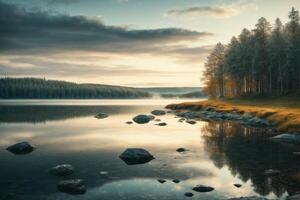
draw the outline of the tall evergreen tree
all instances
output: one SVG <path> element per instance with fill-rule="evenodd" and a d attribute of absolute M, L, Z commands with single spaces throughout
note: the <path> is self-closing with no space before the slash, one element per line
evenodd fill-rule
<path fill-rule="evenodd" d="M 238 37 L 233 37 L 228 45 L 224 46 L 218 43 L 212 52 L 209 56 L 205 65 L 205 71 L 206 89 L 209 95 L 216 97 L 222 96 L 229 97 L 239 97 L 245 95 L 281 95 L 293 92 L 299 92 L 300 88 L 300 21 L 299 12 L 292 8 L 289 14 L 289 22 L 284 26 L 280 19 L 276 19 L 273 29 L 269 22 L 264 17 L 260 18 L 252 31 L 244 29 Z"/>

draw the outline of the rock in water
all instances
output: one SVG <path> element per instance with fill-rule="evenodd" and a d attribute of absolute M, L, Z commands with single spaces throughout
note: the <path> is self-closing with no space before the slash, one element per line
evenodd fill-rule
<path fill-rule="evenodd" d="M 57 186 L 57 189 L 62 192 L 70 194 L 84 194 L 86 192 L 86 188 L 84 184 L 83 180 L 79 179 L 75 179 L 73 180 L 64 180 L 59 182 Z"/>
<path fill-rule="evenodd" d="M 194 194 L 190 192 L 186 192 L 184 195 L 187 197 L 193 197 L 194 195 Z"/>
<path fill-rule="evenodd" d="M 103 119 L 108 117 L 108 114 L 104 113 L 100 113 L 96 115 L 95 118 L 99 119 Z"/>
<path fill-rule="evenodd" d="M 163 184 L 164 183 L 167 181 L 163 179 L 158 179 L 158 182 Z"/>
<path fill-rule="evenodd" d="M 176 184 L 180 182 L 180 180 L 179 179 L 175 179 L 171 181 L 175 183 L 176 183 Z"/>
<path fill-rule="evenodd" d="M 33 151 L 34 151 L 35 148 L 32 146 L 27 142 L 20 142 L 6 148 L 6 150 L 11 152 L 15 154 L 27 154 Z"/>
<path fill-rule="evenodd" d="M 66 176 L 70 175 L 74 173 L 74 169 L 72 165 L 68 164 L 61 164 L 63 165 L 58 165 L 54 167 L 49 170 L 49 173 L 57 176 Z"/>
<path fill-rule="evenodd" d="M 198 185 L 194 187 L 193 190 L 197 192 L 209 192 L 214 190 L 214 188 L 209 186 L 202 185 Z"/>
<path fill-rule="evenodd" d="M 142 164 L 146 163 L 154 159 L 154 156 L 149 153 L 149 152 L 144 149 L 140 148 L 127 148 L 120 156 L 120 157 L 125 163 L 129 165 Z"/>
<path fill-rule="evenodd" d="M 196 124 L 196 121 L 192 120 L 186 120 L 186 123 L 192 124 L 192 125 Z"/>
<path fill-rule="evenodd" d="M 134 123 L 131 121 L 128 121 L 125 123 L 129 125 L 132 124 Z"/>
<path fill-rule="evenodd" d="M 180 152 L 184 152 L 188 150 L 184 148 L 179 148 L 177 149 L 176 150 L 176 151 L 182 153 Z"/>
<path fill-rule="evenodd" d="M 137 115 L 137 116 L 133 118 L 133 121 L 139 124 L 143 124 L 147 123 L 152 119 L 147 115 Z"/>
<path fill-rule="evenodd" d="M 162 122 L 155 125 L 162 126 L 166 126 L 168 124 L 164 122 Z"/>
<path fill-rule="evenodd" d="M 165 115 L 167 113 L 165 111 L 161 110 L 154 110 L 150 113 L 157 116 Z"/>
<path fill-rule="evenodd" d="M 239 188 L 243 185 L 240 184 L 234 184 L 235 187 Z"/>

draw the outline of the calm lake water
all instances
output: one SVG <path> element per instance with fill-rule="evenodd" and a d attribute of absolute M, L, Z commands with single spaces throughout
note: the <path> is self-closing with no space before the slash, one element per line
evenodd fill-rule
<path fill-rule="evenodd" d="M 165 200 L 190 199 L 183 196 L 185 192 L 191 192 L 194 185 L 201 184 L 215 187 L 214 191 L 207 193 L 196 193 L 191 199 L 224 199 L 234 197 L 257 195 L 272 198 L 283 198 L 289 193 L 293 193 L 300 190 L 297 186 L 300 178 L 300 159 L 291 152 L 300 151 L 297 147 L 280 145 L 269 141 L 270 134 L 267 130 L 244 127 L 234 123 L 224 122 L 199 122 L 194 125 L 179 123 L 172 113 L 158 118 L 169 125 L 164 127 L 156 126 L 154 121 L 144 125 L 133 124 L 129 125 L 124 122 L 132 119 L 137 114 L 148 114 L 154 109 L 161 109 L 173 100 L 68 100 L 61 101 L 34 100 L 30 101 L 0 101 L 0 200 L 75 200 L 79 199 L 88 200 L 149 200 L 154 199 Z M 52 166 L 67 163 L 74 165 L 75 173 L 66 179 L 79 178 L 84 179 L 88 191 L 83 195 L 73 196 L 59 192 L 56 188 L 57 183 L 63 179 L 46 173 Z M 148 163 L 139 165 L 127 165 L 118 157 L 124 150 L 131 147 L 145 148 L 157 158 Z M 22 141 L 28 141 L 38 149 L 27 155 L 15 155 L 5 150 L 7 146 Z M 263 172 L 267 169 L 276 169 L 281 171 L 281 175 L 274 177 L 267 177 Z M 104 112 L 110 115 L 107 119 L 97 119 L 93 116 L 100 112 Z M 191 150 L 185 153 L 179 153 L 175 151 L 179 146 Z M 167 179 L 165 184 L 158 183 L 157 179 Z M 241 188 L 233 187 L 235 183 L 243 184 Z M 171 181 L 180 178 L 180 183 L 176 184 Z M 101 174 L 102 170 L 109 174 Z"/>

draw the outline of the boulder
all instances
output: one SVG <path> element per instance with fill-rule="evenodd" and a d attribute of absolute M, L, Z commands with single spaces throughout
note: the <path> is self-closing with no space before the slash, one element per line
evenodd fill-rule
<path fill-rule="evenodd" d="M 99 113 L 94 117 L 98 119 L 103 119 L 108 117 L 108 114 L 104 113 Z"/>
<path fill-rule="evenodd" d="M 134 117 L 133 120 L 135 123 L 142 124 L 149 123 L 147 122 L 151 121 L 151 117 L 150 119 L 149 115 L 138 115 Z"/>
<path fill-rule="evenodd" d="M 194 194 L 190 192 L 186 192 L 184 195 L 187 197 L 193 197 L 194 195 Z"/>
<path fill-rule="evenodd" d="M 154 110 L 150 113 L 157 116 L 165 115 L 167 113 L 165 111 L 161 110 Z"/>
<path fill-rule="evenodd" d="M 193 190 L 197 192 L 210 192 L 214 190 L 214 188 L 209 186 L 202 185 L 198 185 L 194 187 Z"/>
<path fill-rule="evenodd" d="M 58 165 L 54 167 L 49 170 L 49 173 L 57 176 L 66 176 L 70 175 L 74 173 L 74 169 L 72 165 L 68 164 L 61 164 L 63 165 Z"/>
<path fill-rule="evenodd" d="M 21 143 L 17 143 L 6 148 L 6 150 L 12 152 L 10 153 L 19 154 L 27 154 L 33 152 L 35 148 L 28 143 L 29 142 L 19 142 Z"/>
<path fill-rule="evenodd" d="M 86 192 L 86 188 L 84 184 L 83 180 L 79 179 L 75 179 L 73 180 L 64 180 L 59 182 L 57 186 L 57 189 L 62 192 L 70 194 L 84 194 Z"/>
<path fill-rule="evenodd" d="M 154 156 L 150 154 L 147 150 L 140 148 L 129 148 L 125 150 L 119 157 L 128 165 L 143 164 L 148 162 L 154 159 Z"/>
<path fill-rule="evenodd" d="M 281 134 L 271 138 L 270 139 L 275 142 L 284 143 L 291 143 L 300 144 L 300 134 L 294 133 L 293 134 L 289 133 L 284 133 L 286 134 Z"/>

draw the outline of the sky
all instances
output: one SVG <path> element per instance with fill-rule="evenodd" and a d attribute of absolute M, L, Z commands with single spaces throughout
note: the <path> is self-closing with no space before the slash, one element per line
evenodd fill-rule
<path fill-rule="evenodd" d="M 206 57 L 217 42 L 226 44 L 234 35 L 238 35 L 243 28 L 253 29 L 258 19 L 263 16 L 273 24 L 277 16 L 284 22 L 288 21 L 288 13 L 293 6 L 298 10 L 300 9 L 300 0 L 25 0 L 0 0 L 0 77 L 37 77 L 41 78 L 63 80 L 81 83 L 93 83 L 128 86 L 133 87 L 169 87 L 192 86 L 197 87 L 202 85 L 201 78 Z"/>

